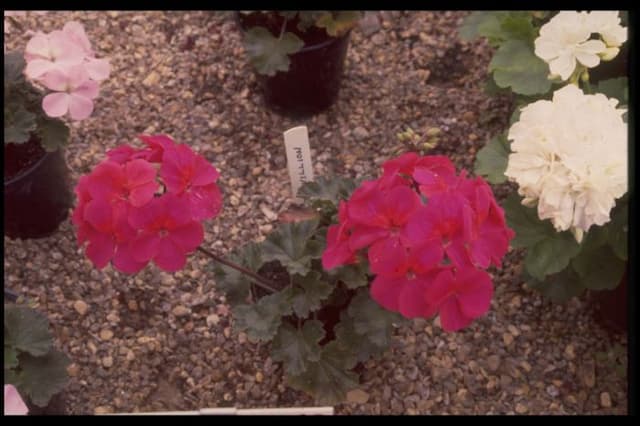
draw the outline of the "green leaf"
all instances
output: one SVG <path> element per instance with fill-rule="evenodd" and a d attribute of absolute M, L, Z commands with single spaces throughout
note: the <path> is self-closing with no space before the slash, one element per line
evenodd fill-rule
<path fill-rule="evenodd" d="M 510 243 L 513 248 L 528 248 L 543 240 L 556 232 L 553 226 L 549 220 L 541 221 L 538 216 L 536 208 L 527 207 L 521 204 L 522 199 L 516 194 L 510 194 L 502 204 L 505 211 L 506 220 L 509 227 L 515 231 L 515 236 Z"/>
<path fill-rule="evenodd" d="M 542 293 L 544 296 L 557 303 L 562 303 L 567 301 L 573 297 L 578 296 L 583 293 L 585 289 L 577 273 L 570 267 L 569 267 L 558 273 L 547 275 L 543 281 L 538 280 L 525 273 L 525 281 L 529 287 Z"/>
<path fill-rule="evenodd" d="M 12 84 L 23 78 L 23 71 L 25 70 L 26 64 L 23 55 L 20 51 L 12 51 L 4 54 L 4 82 L 5 86 Z"/>
<path fill-rule="evenodd" d="M 314 397 L 316 405 L 335 405 L 345 401 L 348 390 L 358 387 L 358 376 L 350 370 L 357 360 L 334 341 L 323 347 L 320 360 L 316 362 L 309 362 L 305 371 L 298 375 L 290 375 L 286 377 L 288 384 L 294 388 L 308 393 Z"/>
<path fill-rule="evenodd" d="M 26 352 L 34 356 L 39 356 L 47 354 L 52 346 L 52 336 L 49 330 L 49 323 L 47 318 L 36 310 L 22 306 L 12 305 L 5 304 L 4 318 L 5 332 L 5 345 L 7 344 L 22 352 Z"/>
<path fill-rule="evenodd" d="M 619 285 L 625 270 L 627 263 L 616 256 L 610 246 L 604 244 L 598 248 L 590 250 L 584 250 L 576 257 L 571 262 L 572 266 L 579 275 L 584 287 L 594 290 L 611 290 Z"/>
<path fill-rule="evenodd" d="M 566 231 L 549 235 L 545 235 L 544 238 L 528 249 L 525 259 L 525 268 L 535 279 L 542 280 L 547 275 L 559 272 L 566 268 L 573 257 L 577 255 L 581 248 L 571 233 Z"/>
<path fill-rule="evenodd" d="M 367 337 L 369 336 L 359 334 L 355 331 L 354 320 L 347 315 L 343 314 L 339 323 L 335 326 L 334 331 L 336 337 L 335 342 L 343 348 L 347 352 L 353 352 L 357 362 L 364 362 L 373 356 L 380 355 L 389 348 L 387 347 L 382 347 L 376 344 Z"/>
<path fill-rule="evenodd" d="M 622 260 L 627 260 L 628 256 L 628 246 L 629 242 L 628 237 L 628 205 L 625 201 L 618 200 L 612 212 L 611 221 L 606 225 L 608 230 L 608 241 L 615 254 Z"/>
<path fill-rule="evenodd" d="M 334 280 L 342 282 L 350 289 L 355 289 L 359 287 L 366 286 L 369 282 L 367 274 L 368 267 L 366 261 L 361 261 L 355 264 L 347 265 L 335 268 L 328 272 L 329 274 Z"/>
<path fill-rule="evenodd" d="M 15 369 L 11 369 L 5 368 L 4 371 L 4 380 L 5 384 L 12 384 L 18 388 L 19 388 L 20 384 L 20 378 L 18 374 Z"/>
<path fill-rule="evenodd" d="M 501 22 L 499 16 L 496 12 L 476 11 L 467 16 L 459 30 L 459 35 L 462 40 L 466 41 L 470 41 L 478 37 L 498 38 L 501 34 Z"/>
<path fill-rule="evenodd" d="M 531 15 L 509 15 L 502 18 L 501 25 L 502 37 L 506 40 L 521 40 L 531 44 L 536 36 L 536 31 L 533 26 L 531 20 Z"/>
<path fill-rule="evenodd" d="M 310 239 L 314 234 L 318 225 L 318 220 L 305 221 L 283 224 L 275 231 L 270 234 L 262 244 L 263 258 L 267 261 L 277 260 L 292 274 L 306 275 L 309 269 L 311 259 L 320 258 L 324 247 L 321 243 Z"/>
<path fill-rule="evenodd" d="M 618 100 L 620 105 L 628 105 L 629 101 L 628 96 L 628 77 L 619 77 L 601 81 L 594 88 L 594 92 L 603 94 L 610 98 L 614 98 Z"/>
<path fill-rule="evenodd" d="M 270 31 L 263 27 L 254 27 L 245 32 L 245 47 L 251 63 L 260 75 L 274 76 L 279 71 L 287 72 L 290 64 L 289 54 L 294 54 L 303 48 L 304 42 L 297 36 L 290 32 L 286 32 L 279 38 L 273 36 Z"/>
<path fill-rule="evenodd" d="M 301 318 L 305 318 L 309 313 L 318 310 L 321 306 L 321 302 L 329 296 L 332 292 L 333 286 L 321 279 L 321 273 L 314 271 L 310 271 L 306 276 L 294 275 L 293 278 L 294 287 L 291 292 L 291 304 L 296 315 Z"/>
<path fill-rule="evenodd" d="M 547 79 L 549 72 L 548 65 L 534 54 L 533 49 L 531 45 L 521 40 L 509 40 L 500 46 L 489 65 L 489 71 L 493 72 L 494 80 L 499 87 L 505 88 L 510 87 L 515 93 L 526 95 L 542 94 L 547 92 L 551 87 L 551 82 Z"/>
<path fill-rule="evenodd" d="M 327 12 L 321 15 L 316 21 L 316 27 L 324 28 L 328 35 L 333 37 L 337 37 L 345 33 L 356 25 L 358 21 L 361 17 L 361 13 L 357 11 L 340 11 L 336 13 Z"/>
<path fill-rule="evenodd" d="M 393 328 L 392 323 L 401 321 L 402 319 L 398 314 L 384 309 L 370 297 L 368 288 L 361 288 L 352 300 L 347 310 L 348 315 L 353 321 L 353 325 L 355 332 L 362 336 L 366 336 L 371 342 L 380 347 L 388 347 L 391 342 Z"/>
<path fill-rule="evenodd" d="M 299 21 L 297 27 L 300 31 L 305 32 L 311 27 L 315 25 L 317 20 L 321 18 L 328 11 L 299 11 L 298 13 Z"/>
<path fill-rule="evenodd" d="M 475 173 L 484 177 L 492 184 L 500 184 L 507 180 L 504 174 L 507 167 L 509 151 L 509 146 L 505 134 L 501 134 L 491 139 L 477 154 L 474 171 Z"/>
<path fill-rule="evenodd" d="M 310 362 L 318 362 L 320 359 L 321 348 L 318 343 L 324 337 L 325 333 L 321 322 L 314 320 L 305 322 L 301 330 L 295 328 L 289 324 L 284 324 L 279 328 L 278 333 L 274 339 L 272 345 L 272 358 L 276 361 L 283 362 L 286 374 L 297 375 L 304 373 L 308 368 Z"/>
<path fill-rule="evenodd" d="M 31 134 L 36 128 L 36 116 L 20 105 L 13 107 L 11 102 L 9 105 L 5 106 L 5 124 L 4 133 L 5 143 L 12 143 L 19 144 L 29 141 Z"/>
<path fill-rule="evenodd" d="M 232 268 L 216 263 L 213 270 L 216 283 L 216 288 L 224 292 L 227 300 L 232 305 L 234 305 L 246 302 L 250 292 L 251 284 L 251 280 L 247 276 Z M 253 243 L 249 243 L 244 246 L 236 253 L 228 257 L 230 260 L 247 268 L 256 273 L 264 263 L 262 257 L 260 245 Z"/>
<path fill-rule="evenodd" d="M 55 151 L 67 145 L 70 133 L 68 126 L 63 121 L 58 119 L 45 117 L 39 117 L 37 127 L 37 132 L 41 139 L 41 143 L 44 149 L 50 152 Z"/>
<path fill-rule="evenodd" d="M 312 182 L 307 182 L 303 184 L 298 191 L 297 196 L 308 201 L 328 201 L 337 206 L 340 200 L 346 200 L 355 189 L 356 185 L 353 179 L 338 177 L 331 178 L 322 176 L 317 178 Z"/>
<path fill-rule="evenodd" d="M 16 367 L 18 364 L 18 360 L 17 358 L 18 354 L 14 347 L 5 343 L 4 348 L 4 367 L 5 371 L 12 368 Z"/>
<path fill-rule="evenodd" d="M 243 304 L 232 308 L 237 327 L 242 330 L 246 331 L 248 338 L 252 341 L 269 341 L 274 337 L 282 321 L 282 317 L 291 314 L 291 305 L 288 301 L 291 295 L 289 291 L 284 290 L 277 293 L 263 297 L 256 304 Z"/>
<path fill-rule="evenodd" d="M 19 374 L 20 384 L 18 388 L 21 393 L 28 395 L 32 402 L 37 405 L 43 407 L 47 405 L 52 396 L 63 390 L 68 380 L 66 368 L 71 362 L 65 354 L 57 350 L 53 349 L 44 356 L 35 357 L 25 353 L 21 354 L 19 359 L 21 370 Z"/>

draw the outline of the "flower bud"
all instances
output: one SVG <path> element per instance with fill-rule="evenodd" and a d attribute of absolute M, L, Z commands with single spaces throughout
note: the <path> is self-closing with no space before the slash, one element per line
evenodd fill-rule
<path fill-rule="evenodd" d="M 599 54 L 599 57 L 600 55 L 602 61 L 609 61 L 616 57 L 619 52 L 620 49 L 616 47 L 608 47 L 605 51 Z"/>

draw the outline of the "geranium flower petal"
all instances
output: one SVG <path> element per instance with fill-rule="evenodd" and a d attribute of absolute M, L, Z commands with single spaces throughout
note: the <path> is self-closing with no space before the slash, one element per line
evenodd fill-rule
<path fill-rule="evenodd" d="M 159 243 L 157 255 L 153 259 L 157 266 L 168 272 L 175 272 L 183 268 L 186 262 L 185 251 L 169 238 L 162 238 Z"/>
<path fill-rule="evenodd" d="M 66 114 L 70 109 L 71 99 L 70 95 L 66 93 L 57 92 L 55 93 L 51 93 L 47 95 L 43 98 L 42 105 L 44 112 L 50 117 L 60 117 Z"/>
<path fill-rule="evenodd" d="M 85 119 L 89 117 L 93 111 L 94 105 L 92 100 L 72 93 L 70 96 L 69 105 L 70 118 L 77 121 Z"/>
<path fill-rule="evenodd" d="M 86 255 L 92 262 L 96 268 L 101 269 L 105 267 L 113 257 L 115 249 L 115 242 L 113 237 L 111 234 L 101 233 L 92 233 L 89 240 L 89 243 L 86 249 Z"/>
<path fill-rule="evenodd" d="M 190 252 L 196 249 L 202 242 L 204 238 L 204 232 L 201 222 L 193 221 L 185 225 L 175 228 L 170 231 L 167 238 L 169 238 L 185 252 Z"/>

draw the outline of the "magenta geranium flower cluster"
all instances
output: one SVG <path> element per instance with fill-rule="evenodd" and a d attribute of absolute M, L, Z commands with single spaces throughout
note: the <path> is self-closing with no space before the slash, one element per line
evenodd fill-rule
<path fill-rule="evenodd" d="M 506 252 L 514 232 L 506 226 L 504 212 L 497 203 L 489 186 L 481 177 L 469 178 L 464 170 L 458 175 L 450 160 L 443 156 L 419 156 L 414 153 L 408 153 L 383 164 L 383 176 L 375 180 L 365 181 L 354 192 L 348 201 L 339 204 L 339 223 L 329 226 L 327 237 L 327 247 L 322 256 L 323 267 L 328 270 L 343 265 L 358 263 L 360 254 L 366 252 L 371 273 L 375 275 L 370 291 L 373 299 L 386 309 L 397 312 L 408 318 L 423 317 L 427 318 L 439 313 L 442 326 L 446 331 L 454 331 L 465 327 L 488 310 L 493 293 L 492 279 L 485 269 L 492 265 L 498 266 Z"/>
<path fill-rule="evenodd" d="M 24 57 L 27 64 L 25 71 L 26 76 L 53 91 L 43 98 L 42 106 L 46 114 L 51 117 L 61 117 L 68 113 L 73 120 L 82 120 L 90 116 L 93 110 L 93 101 L 99 94 L 99 82 L 109 77 L 110 68 L 108 60 L 96 58 L 83 26 L 77 22 L 73 21 L 66 23 L 62 30 L 55 30 L 48 34 L 39 32 L 33 36 L 27 44 Z"/>
<path fill-rule="evenodd" d="M 195 250 L 203 242 L 204 234 L 202 222 L 217 215 L 221 209 L 222 199 L 220 190 L 216 183 L 220 173 L 204 157 L 196 153 L 187 145 L 177 143 L 167 135 L 139 136 L 146 146 L 138 149 L 126 144 L 107 152 L 108 158 L 96 166 L 91 173 L 81 177 L 76 188 L 78 202 L 72 216 L 80 246 L 86 245 L 86 254 L 97 268 L 102 268 L 111 262 L 116 269 L 126 273 L 137 273 L 151 261 L 165 271 L 174 272 L 184 267 L 187 254 Z"/>

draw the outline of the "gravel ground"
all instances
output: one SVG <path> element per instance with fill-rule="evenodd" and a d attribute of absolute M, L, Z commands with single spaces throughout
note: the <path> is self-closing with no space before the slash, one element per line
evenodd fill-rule
<path fill-rule="evenodd" d="M 352 34 L 340 98 L 330 110 L 307 120 L 289 120 L 265 109 L 231 14 L 204 12 L 62 12 L 16 17 L 24 31 L 59 29 L 71 18 L 83 23 L 99 57 L 110 57 L 113 72 L 104 85 L 92 117 L 74 126 L 67 157 L 74 181 L 103 159 L 104 151 L 143 132 L 166 132 L 206 156 L 221 171 L 225 205 L 221 215 L 206 225 L 206 245 L 223 253 L 251 240 L 261 240 L 276 224 L 277 213 L 292 205 L 281 132 L 298 124 L 308 125 L 316 174 L 376 175 L 380 162 L 409 147 L 394 136 L 408 126 L 423 136 L 437 127 L 441 132 L 435 153 L 449 155 L 458 167 L 471 168 L 476 150 L 507 123 L 508 100 L 487 98 L 482 89 L 491 50 L 484 42 L 460 43 L 455 34 L 464 12 L 391 12 L 371 13 Z M 70 222 L 65 221 L 56 235 L 36 241 L 5 241 L 4 273 L 5 285 L 35 301 L 51 321 L 60 347 L 73 359 L 66 398 L 70 414 L 197 409 L 208 407 L 278 407 L 314 405 L 310 398 L 285 386 L 280 366 L 268 357 L 268 347 L 252 344 L 233 328 L 228 306 L 204 267 L 208 260 L 193 254 L 184 270 L 171 276 L 150 266 L 133 278 L 107 268 L 98 272 L 78 249 Z M 504 270 L 495 273 L 496 292 L 490 312 L 463 332 L 447 334 L 433 321 L 417 320 L 397 330 L 396 344 L 381 359 L 367 362 L 361 389 L 349 394 L 349 402 L 335 407 L 338 414 L 622 414 L 627 413 L 626 334 L 611 335 L 595 323 L 586 297 L 555 306 L 528 289 L 518 277 L 521 256 L 513 251 L 506 257 Z M 4 37 L 7 48 L 23 48 L 30 37 L 14 25 Z"/>

